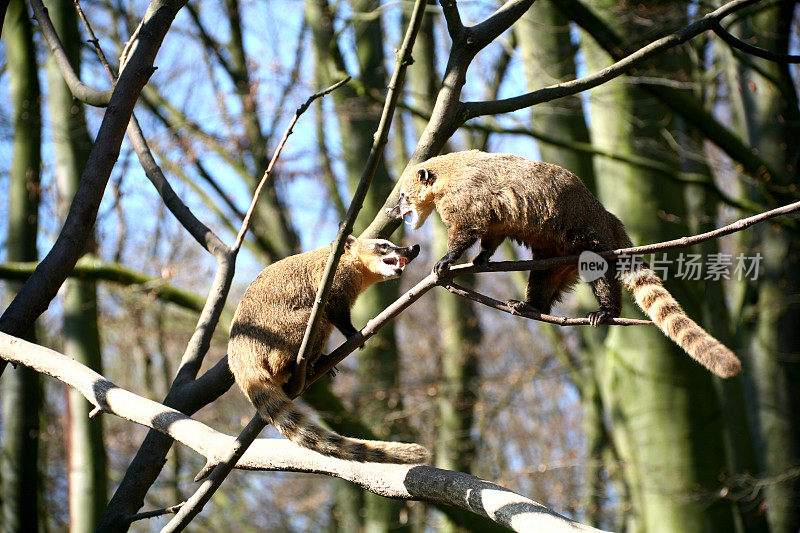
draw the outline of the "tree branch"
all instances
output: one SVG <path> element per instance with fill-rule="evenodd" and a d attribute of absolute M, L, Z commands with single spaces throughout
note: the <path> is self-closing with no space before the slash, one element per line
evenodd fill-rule
<path fill-rule="evenodd" d="M 351 462 L 324 456 L 300 447 L 285 439 L 257 439 L 249 449 L 242 451 L 237 468 L 256 470 L 275 470 L 323 474 L 348 480 L 374 493 L 391 498 L 434 502 L 458 507 L 486 517 L 517 531 L 537 530 L 572 532 L 595 532 L 600 531 L 570 520 L 531 500 L 502 487 L 467 474 L 422 466 Z M 60 353 L 0 332 L 0 357 L 51 376 L 76 389 L 94 405 L 106 412 L 165 433 L 202 455 L 210 462 L 216 461 L 234 446 L 234 439 L 207 426 L 175 410 L 121 388 L 87 367 Z M 126 517 L 126 523 L 146 516 L 137 514 Z M 179 515 L 187 508 L 188 502 L 180 508 Z"/>
<path fill-rule="evenodd" d="M 466 120 L 479 116 L 506 113 L 587 90 L 602 84 L 621 75 L 655 55 L 683 43 L 709 29 L 722 18 L 727 15 L 754 3 L 759 0 L 735 0 L 726 4 L 686 27 L 660 39 L 656 40 L 599 72 L 571 81 L 553 85 L 516 97 L 500 100 L 465 103 Z"/>
<path fill-rule="evenodd" d="M 306 368 L 311 345 L 310 340 L 318 326 L 322 311 L 326 303 L 340 257 L 343 252 L 346 238 L 352 231 L 355 220 L 362 206 L 388 139 L 389 129 L 404 80 L 406 70 L 413 60 L 411 55 L 415 39 L 421 25 L 427 0 L 416 0 L 403 42 L 396 56 L 396 66 L 388 87 L 387 97 L 371 149 L 363 172 L 345 217 L 341 224 L 336 238 L 332 244 L 331 249 L 315 299 L 296 361 L 296 366 L 286 388 L 289 395 L 293 397 L 305 390 Z"/>
<path fill-rule="evenodd" d="M 0 331 L 19 335 L 28 329 L 36 318 L 44 312 L 83 252 L 86 241 L 93 229 L 101 199 L 111 172 L 116 162 L 125 130 L 137 98 L 153 71 L 153 63 L 157 51 L 177 12 L 186 0 L 154 0 L 148 8 L 141 25 L 141 29 L 133 39 L 136 43 L 111 96 L 94 144 L 88 158 L 80 182 L 61 231 L 52 248 L 23 286 L 0 318 Z M 0 371 L 5 366 L 0 364 Z"/>
<path fill-rule="evenodd" d="M 456 43 L 461 37 L 464 31 L 464 27 L 457 4 L 457 0 L 440 0 L 440 4 L 442 8 L 444 18 L 448 33 L 453 43 Z"/>
<path fill-rule="evenodd" d="M 456 295 L 463 297 L 490 307 L 513 315 L 522 316 L 533 320 L 565 326 L 591 325 L 588 318 L 572 318 L 555 316 L 527 310 L 517 310 L 511 307 L 508 303 L 497 300 L 452 282 L 440 282 L 439 285 Z M 608 325 L 630 326 L 643 325 L 652 325 L 653 321 L 647 320 L 620 318 L 604 318 L 601 323 Z"/>
<path fill-rule="evenodd" d="M 709 28 L 726 43 L 730 46 L 751 55 L 774 62 L 795 64 L 800 62 L 800 56 L 773 52 L 754 46 L 739 39 L 722 27 L 718 20 Z"/>
<path fill-rule="evenodd" d="M 148 293 L 165 302 L 173 303 L 183 308 L 198 312 L 202 309 L 204 301 L 202 297 L 169 284 L 162 279 L 150 276 L 144 273 L 130 269 L 118 263 L 105 262 L 93 255 L 85 255 L 77 262 L 75 267 L 69 274 L 70 278 L 107 281 L 126 286 L 131 286 Z M 38 264 L 37 262 L 8 262 L 0 264 L 0 278 L 5 279 L 25 280 L 33 273 Z"/>
<path fill-rule="evenodd" d="M 39 24 L 41 32 L 48 44 L 58 67 L 73 96 L 81 102 L 97 107 L 105 107 L 109 104 L 113 90 L 99 91 L 88 86 L 81 81 L 71 64 L 49 16 L 48 12 L 41 0 L 30 0 L 35 17 Z"/>
<path fill-rule="evenodd" d="M 485 20 L 480 23 L 475 25 L 470 28 L 470 35 L 473 39 L 473 46 L 478 50 L 485 47 L 507 30 L 528 10 L 535 0 L 510 0 L 504 4 Z"/>

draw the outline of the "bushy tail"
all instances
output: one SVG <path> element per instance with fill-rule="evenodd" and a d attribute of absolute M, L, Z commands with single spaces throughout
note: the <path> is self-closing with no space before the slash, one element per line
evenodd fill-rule
<path fill-rule="evenodd" d="M 250 399 L 263 419 L 274 425 L 282 435 L 300 446 L 308 448 L 321 454 L 347 460 L 365 462 L 414 464 L 426 462 L 430 457 L 430 453 L 425 447 L 415 444 L 354 439 L 342 436 L 321 427 L 311 421 L 308 415 L 292 402 L 282 389 L 269 383 L 266 387 L 261 387 L 256 391 L 251 391 Z"/>
<path fill-rule="evenodd" d="M 651 269 L 641 268 L 623 274 L 622 280 L 626 287 L 631 290 L 638 305 L 666 335 L 680 346 L 692 357 L 716 375 L 725 378 L 733 376 L 741 371 L 741 364 L 736 355 L 687 316 L 679 304 L 663 286 L 660 278 Z"/>

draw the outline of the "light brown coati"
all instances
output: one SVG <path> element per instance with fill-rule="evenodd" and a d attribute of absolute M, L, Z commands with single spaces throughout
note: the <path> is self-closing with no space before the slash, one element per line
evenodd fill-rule
<path fill-rule="evenodd" d="M 579 254 L 586 250 L 595 252 L 630 247 L 632 243 L 620 220 L 606 210 L 575 175 L 556 165 L 533 161 L 511 154 L 488 153 L 473 150 L 434 157 L 409 168 L 401 178 L 400 196 L 396 206 L 386 212 L 391 218 L 411 217 L 407 224 L 418 229 L 435 208 L 448 229 L 448 251 L 435 265 L 434 272 L 441 274 L 473 244 L 480 238 L 480 251 L 472 263 L 484 266 L 506 236 L 532 249 L 533 259 Z M 604 318 L 619 317 L 621 310 L 621 285 L 631 290 L 637 303 L 662 331 L 705 367 L 721 377 L 729 377 L 741 371 L 740 361 L 733 353 L 688 317 L 678 303 L 662 285 L 660 278 L 646 266 L 626 271 L 616 278 L 614 262 L 610 262 L 607 274 L 590 283 L 601 308 L 588 315 L 591 324 L 596 327 Z M 524 302 L 509 301 L 516 310 L 527 306 L 545 314 L 578 280 L 578 265 L 568 265 L 545 270 L 531 270 Z"/>
<path fill-rule="evenodd" d="M 294 404 L 284 391 L 283 386 L 291 376 L 331 247 L 322 248 L 288 257 L 265 268 L 247 289 L 236 310 L 231 327 L 228 351 L 229 366 L 240 388 L 266 421 L 273 424 L 282 435 L 299 445 L 333 457 L 357 461 L 400 463 L 420 463 L 428 460 L 429 452 L 420 445 L 395 442 L 370 441 L 347 438 L 322 428 L 310 421 L 308 416 Z M 349 236 L 335 274 L 328 301 L 311 344 L 308 373 L 320 356 L 334 325 L 348 338 L 358 332 L 352 324 L 350 310 L 360 293 L 372 284 L 400 276 L 406 264 L 419 254 L 419 246 L 399 247 L 384 239 L 359 239 Z"/>

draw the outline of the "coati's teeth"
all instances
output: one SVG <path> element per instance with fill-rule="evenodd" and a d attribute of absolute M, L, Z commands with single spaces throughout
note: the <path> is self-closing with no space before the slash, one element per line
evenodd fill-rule
<path fill-rule="evenodd" d="M 398 259 L 399 265 L 401 268 L 407 266 L 405 265 L 409 262 L 408 258 L 405 257 L 401 257 Z"/>

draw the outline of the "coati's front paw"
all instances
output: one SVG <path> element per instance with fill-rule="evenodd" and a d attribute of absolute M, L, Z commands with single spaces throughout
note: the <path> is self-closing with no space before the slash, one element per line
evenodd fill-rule
<path fill-rule="evenodd" d="M 598 327 L 601 322 L 605 319 L 609 318 L 613 318 L 613 314 L 610 312 L 602 309 L 597 311 L 589 313 L 587 316 L 590 325 L 594 327 Z"/>
<path fill-rule="evenodd" d="M 435 263 L 433 268 L 433 272 L 438 276 L 440 276 L 446 272 L 449 268 L 453 261 L 445 257 Z"/>

